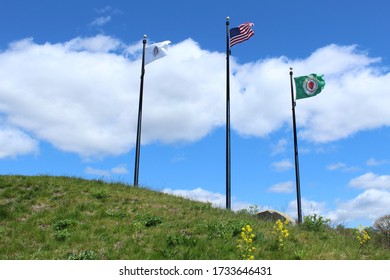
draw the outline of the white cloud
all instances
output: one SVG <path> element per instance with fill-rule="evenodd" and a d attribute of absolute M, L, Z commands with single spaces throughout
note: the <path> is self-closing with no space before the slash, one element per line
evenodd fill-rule
<path fill-rule="evenodd" d="M 287 139 L 283 139 L 285 138 L 279 140 L 271 147 L 272 151 L 271 154 L 274 155 L 280 154 L 285 152 L 288 143 Z"/>
<path fill-rule="evenodd" d="M 38 146 L 38 142 L 25 133 L 17 129 L 13 128 L 0 126 L 0 158 L 13 157 L 33 153 L 37 153 L 39 149 Z"/>
<path fill-rule="evenodd" d="M 104 14 L 109 12 L 112 11 L 113 8 L 109 5 L 106 6 L 102 8 L 99 8 L 95 9 L 95 12 L 100 14 Z"/>
<path fill-rule="evenodd" d="M 204 202 L 210 202 L 214 207 L 225 208 L 226 204 L 226 198 L 225 194 L 217 193 L 208 191 L 201 188 L 197 188 L 192 190 L 183 190 L 177 189 L 175 190 L 168 188 L 162 190 L 162 192 L 174 195 L 179 196 L 193 200 Z M 234 197 L 232 197 L 231 206 L 232 204 L 232 210 L 237 211 L 235 210 L 248 209 L 254 205 L 246 202 L 239 201 Z"/>
<path fill-rule="evenodd" d="M 367 189 L 390 189 L 390 176 L 388 175 L 378 175 L 371 172 L 365 174 L 350 180 L 349 185 L 349 186 L 353 187 L 357 187 Z"/>
<path fill-rule="evenodd" d="M 281 172 L 289 170 L 294 167 L 293 163 L 289 160 L 287 159 L 285 159 L 277 162 L 273 162 L 271 165 L 275 171 L 280 172 Z"/>
<path fill-rule="evenodd" d="M 320 215 L 331 220 L 332 224 L 352 224 L 359 220 L 368 220 L 372 223 L 378 218 L 388 213 L 389 211 L 388 205 L 390 205 L 390 192 L 372 189 L 365 191 L 349 201 L 336 201 L 336 208 L 332 210 L 327 209 L 327 203 L 310 200 L 303 198 L 301 200 L 302 213 L 304 217 L 315 214 Z M 182 190 L 164 189 L 162 192 L 184 197 L 194 200 L 205 202 L 210 202 L 215 207 L 225 208 L 225 195 L 220 193 L 216 193 L 205 190 L 201 188 L 190 190 Z M 254 204 L 252 204 L 232 198 L 232 206 L 233 210 L 247 209 Z M 286 213 L 297 219 L 297 204 L 295 200 L 289 202 Z M 260 206 L 258 210 L 272 209 L 272 207 L 266 206 Z M 287 190 L 293 183 L 286 182 Z"/>
<path fill-rule="evenodd" d="M 97 18 L 89 25 L 94 26 L 101 26 L 107 23 L 111 20 L 111 16 L 102 16 Z"/>
<path fill-rule="evenodd" d="M 344 172 L 350 172 L 357 171 L 361 168 L 350 166 L 348 166 L 348 165 L 344 163 L 339 162 L 337 163 L 331 164 L 327 166 L 327 169 L 331 171 L 340 170 Z"/>
<path fill-rule="evenodd" d="M 268 191 L 272 192 L 281 193 L 292 193 L 294 189 L 294 184 L 292 181 L 288 181 L 286 182 L 282 182 L 274 185 L 269 188 Z"/>
<path fill-rule="evenodd" d="M 103 156 L 109 154 L 116 155 L 128 151 L 133 143 L 133 132 L 136 124 L 129 121 L 136 118 L 136 112 L 128 109 L 137 104 L 137 96 L 128 92 L 137 88 L 137 82 L 130 79 L 132 71 L 135 75 L 135 66 L 131 65 L 126 59 L 118 55 L 104 52 L 90 52 L 90 48 L 77 52 L 75 46 L 95 45 L 96 49 L 106 49 L 110 38 L 98 36 L 92 39 L 81 40 L 77 39 L 61 44 L 52 44 L 38 45 L 29 40 L 23 40 L 12 44 L 6 52 L 0 54 L 0 61 L 3 66 L 0 70 L 0 75 L 5 82 L 0 83 L 0 112 L 6 115 L 5 120 L 9 126 L 28 131 L 37 139 L 47 141 L 62 150 L 78 153 L 84 156 Z M 87 44 L 92 40 L 97 44 Z M 95 42 L 103 42 L 102 45 Z"/>
<path fill-rule="evenodd" d="M 181 190 L 179 189 L 175 190 L 168 188 L 165 189 L 161 192 L 179 196 L 202 202 L 209 202 L 216 207 L 224 207 L 222 206 L 226 204 L 226 199 L 224 194 L 219 193 L 215 193 L 205 190 L 201 188 L 197 188 L 192 190 Z"/>
<path fill-rule="evenodd" d="M 119 166 L 112 168 L 111 171 L 112 174 L 128 174 L 129 172 L 129 171 L 125 165 L 119 165 Z"/>
<path fill-rule="evenodd" d="M 327 169 L 332 171 L 334 170 L 341 169 L 346 167 L 346 164 L 342 163 L 334 163 L 336 164 L 331 164 L 327 166 Z"/>
<path fill-rule="evenodd" d="M 382 190 L 369 189 L 358 195 L 354 198 L 346 201 L 338 200 L 336 203 L 335 209 L 331 210 L 327 209 L 325 202 L 311 201 L 307 200 L 304 198 L 301 199 L 303 216 L 317 214 L 322 216 L 331 220 L 331 223 L 335 225 L 339 224 L 343 224 L 351 226 L 351 224 L 357 224 L 357 221 L 361 221 L 373 223 L 378 218 L 389 213 L 390 197 L 390 192 Z M 288 204 L 288 214 L 297 219 L 297 204 L 295 199 Z"/>
<path fill-rule="evenodd" d="M 106 177 L 110 176 L 110 172 L 107 170 L 94 168 L 90 167 L 86 167 L 86 170 L 85 168 L 84 173 L 88 174 L 89 175 L 95 175 L 99 176 Z"/>
<path fill-rule="evenodd" d="M 367 160 L 366 165 L 369 166 L 376 166 L 389 164 L 390 162 L 389 160 L 378 160 L 374 158 L 369 158 L 371 159 Z"/>
<path fill-rule="evenodd" d="M 320 202 L 309 200 L 302 198 L 301 201 L 301 205 L 302 215 L 305 216 L 316 214 L 323 216 L 327 215 L 326 214 L 326 203 L 324 202 Z M 296 200 L 294 200 L 289 202 L 287 212 L 292 218 L 293 216 L 296 220 L 298 216 L 297 211 L 297 204 Z"/>
<path fill-rule="evenodd" d="M 356 46 L 344 46 L 330 45 L 314 52 L 309 58 L 296 62 L 297 74 L 305 74 L 309 65 L 314 66 L 311 71 L 325 74 L 326 85 L 324 91 L 316 97 L 305 100 L 299 100 L 297 106 L 297 115 L 298 123 L 301 128 L 301 136 L 313 141 L 324 142 L 345 138 L 357 132 L 390 125 L 390 111 L 385 108 L 390 100 L 389 90 L 383 90 L 383 84 L 390 81 L 390 73 L 384 73 L 380 67 L 374 65 L 381 59 L 369 57 L 366 53 L 358 52 Z"/>
<path fill-rule="evenodd" d="M 7 127 L 29 134 L 38 141 L 44 140 L 64 151 L 77 153 L 85 157 L 116 155 L 127 152 L 134 146 L 136 129 L 140 78 L 139 42 L 130 47 L 110 36 L 97 35 L 89 38 L 76 38 L 67 42 L 38 44 L 29 39 L 21 40 L 10 45 L 8 49 L 0 53 L 0 114 L 4 115 Z M 386 107 L 390 102 L 390 90 L 381 85 L 390 83 L 390 74 L 381 72 L 380 66 L 374 66 L 379 60 L 357 50 L 357 46 L 345 46 L 329 45 L 317 50 L 307 58 L 291 60 L 285 57 L 270 58 L 240 65 L 231 57 L 231 111 L 232 129 L 243 135 L 264 137 L 286 125 L 291 125 L 291 106 L 288 70 L 291 65 L 296 76 L 314 72 L 325 74 L 326 86 L 323 92 L 314 98 L 299 100 L 297 106 L 297 120 L 301 136 L 312 141 L 325 142 L 347 137 L 359 131 L 390 125 L 390 110 Z M 168 143 L 197 141 L 215 129 L 224 125 L 225 117 L 225 54 L 203 50 L 194 40 L 189 39 L 170 46 L 167 57 L 146 66 L 142 132 L 143 144 L 158 142 Z M 280 141 L 278 149 L 283 149 L 284 143 Z"/>
<path fill-rule="evenodd" d="M 110 169 L 101 169 L 89 167 L 89 166 L 85 168 L 84 173 L 90 175 L 95 175 L 105 177 L 111 177 L 114 175 L 126 174 L 129 173 L 128 168 L 127 170 L 126 165 L 119 165 Z"/>
<path fill-rule="evenodd" d="M 390 197 L 390 192 L 381 190 L 369 189 L 360 194 L 355 198 L 344 202 L 340 201 L 338 202 L 336 210 L 330 212 L 326 215 L 333 221 L 339 222 L 351 222 L 358 219 L 369 219 L 372 223 L 378 218 L 389 213 Z"/>
<path fill-rule="evenodd" d="M 62 46 L 59 47 L 64 47 L 63 51 L 64 50 L 68 50 L 72 52 L 78 52 L 83 51 L 93 53 L 106 53 L 117 50 L 123 47 L 123 43 L 116 39 L 105 35 L 97 35 L 93 37 L 84 38 L 78 37 L 71 40 L 67 42 Z M 111 61 L 114 63 L 116 61 Z"/>

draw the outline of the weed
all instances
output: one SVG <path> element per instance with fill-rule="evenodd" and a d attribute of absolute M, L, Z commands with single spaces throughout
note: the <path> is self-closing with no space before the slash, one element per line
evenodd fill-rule
<path fill-rule="evenodd" d="M 196 245 L 197 242 L 195 238 L 191 235 L 186 234 L 183 234 L 179 235 L 168 235 L 166 239 L 168 246 L 173 247 L 181 245 L 192 247 Z"/>
<path fill-rule="evenodd" d="M 279 218 L 275 223 L 273 229 L 274 229 L 273 232 L 275 239 L 276 243 L 278 244 L 278 248 L 280 248 L 280 249 L 284 247 L 285 241 L 289 235 L 289 230 L 284 227 L 288 225 L 288 220 L 286 219 L 287 220 L 283 223 Z"/>
<path fill-rule="evenodd" d="M 125 218 L 127 215 L 127 213 L 122 211 L 112 209 L 108 209 L 106 212 L 107 215 L 113 217 L 121 218 Z"/>
<path fill-rule="evenodd" d="M 104 199 L 109 197 L 110 196 L 109 192 L 105 189 L 96 189 L 92 190 L 92 196 L 96 198 L 97 199 Z"/>
<path fill-rule="evenodd" d="M 253 231 L 250 225 L 247 225 L 241 229 L 241 232 L 240 237 L 237 241 L 237 248 L 239 251 L 239 255 L 241 259 L 246 260 L 254 260 L 254 256 L 253 254 L 256 249 L 253 245 L 253 241 L 255 237 L 255 235 L 251 232 Z"/>
<path fill-rule="evenodd" d="M 370 236 L 362 225 L 360 225 L 360 226 L 356 228 L 355 234 L 361 248 L 363 248 L 366 244 L 371 238 Z"/>
<path fill-rule="evenodd" d="M 55 221 L 53 226 L 56 231 L 60 231 L 66 229 L 75 224 L 76 223 L 72 220 L 68 219 L 63 219 L 65 220 L 57 220 Z"/>
<path fill-rule="evenodd" d="M 80 252 L 76 254 L 72 253 L 70 253 L 67 255 L 67 259 L 70 260 L 95 260 L 97 257 L 96 253 L 92 250 L 87 250 Z"/>
<path fill-rule="evenodd" d="M 72 220 L 68 219 L 65 219 L 61 220 L 56 220 L 53 225 L 53 227 L 55 231 L 55 239 L 58 241 L 65 241 L 70 235 L 68 228 L 76 224 L 76 222 Z"/>
<path fill-rule="evenodd" d="M 200 228 L 204 228 L 208 233 L 209 231 L 209 236 L 208 236 L 210 239 L 215 238 L 230 238 L 236 236 L 241 233 L 241 229 L 245 224 L 244 222 L 238 221 L 228 220 L 230 221 L 219 221 L 210 223 L 202 224 L 199 225 Z"/>
<path fill-rule="evenodd" d="M 311 231 L 321 231 L 328 227 L 329 227 L 330 219 L 326 219 L 320 215 L 318 215 L 314 213 L 313 215 L 309 215 L 304 217 L 304 221 L 302 224 L 302 228 Z"/>
<path fill-rule="evenodd" d="M 162 223 L 162 218 L 157 216 L 152 217 L 148 218 L 145 224 L 145 227 L 150 227 L 155 226 Z"/>
<path fill-rule="evenodd" d="M 55 232 L 55 239 L 58 241 L 65 241 L 70 235 L 69 231 L 66 229 L 62 229 L 64 230 L 59 230 Z"/>
<path fill-rule="evenodd" d="M 138 231 L 142 230 L 145 226 L 145 222 L 136 220 L 131 223 L 131 227 L 134 231 Z"/>
<path fill-rule="evenodd" d="M 136 223 L 143 225 L 144 227 L 148 227 L 157 226 L 157 225 L 162 223 L 163 221 L 161 217 L 152 215 L 153 214 L 145 213 L 141 213 L 143 214 L 138 214 L 135 221 L 133 223 L 138 224 Z"/>

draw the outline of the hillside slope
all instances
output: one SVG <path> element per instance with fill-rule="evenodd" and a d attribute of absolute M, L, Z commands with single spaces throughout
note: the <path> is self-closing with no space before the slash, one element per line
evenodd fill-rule
<path fill-rule="evenodd" d="M 260 221 L 248 213 L 239 213 L 211 207 L 211 204 L 193 201 L 144 188 L 136 188 L 122 184 L 76 178 L 41 176 L 0 176 L 0 259 L 127 259 L 194 259 L 240 259 L 241 254 L 237 248 L 237 241 L 240 237 L 241 228 L 249 223 L 255 235 L 253 239 L 253 254 L 255 259 L 390 259 L 390 251 L 372 238 L 363 249 L 354 237 L 354 230 L 341 228 L 336 229 L 326 228 L 320 231 L 305 230 L 297 226 L 286 225 L 289 235 L 284 241 L 284 246 L 280 247 L 273 232 L 274 222 Z"/>

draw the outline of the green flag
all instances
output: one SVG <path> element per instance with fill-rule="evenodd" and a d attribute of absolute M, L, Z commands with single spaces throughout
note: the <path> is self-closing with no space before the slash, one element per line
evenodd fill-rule
<path fill-rule="evenodd" d="M 323 75 L 310 74 L 309 76 L 304 76 L 296 77 L 294 78 L 296 87 L 296 99 L 301 99 L 314 96 L 320 93 L 325 86 L 325 82 L 323 78 Z"/>

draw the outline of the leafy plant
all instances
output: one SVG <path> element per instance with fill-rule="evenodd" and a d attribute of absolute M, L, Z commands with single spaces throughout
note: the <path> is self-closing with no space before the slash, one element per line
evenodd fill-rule
<path fill-rule="evenodd" d="M 168 235 L 166 241 L 168 245 L 168 246 L 173 247 L 181 245 L 187 246 L 191 247 L 196 245 L 197 242 L 193 235 L 183 234 L 178 235 L 174 234 L 176 235 Z"/>
<path fill-rule="evenodd" d="M 313 215 L 309 215 L 304 217 L 304 221 L 302 224 L 302 228 L 311 231 L 321 231 L 328 227 L 329 227 L 330 219 L 327 219 L 320 215 L 318 215 L 314 213 Z"/>
<path fill-rule="evenodd" d="M 229 220 L 230 221 L 216 221 L 211 223 L 201 224 L 200 223 L 199 227 L 206 230 L 209 234 L 208 236 L 210 239 L 215 238 L 230 238 L 237 235 L 241 233 L 241 228 L 246 224 L 245 222 Z"/>
<path fill-rule="evenodd" d="M 128 215 L 127 214 L 126 212 L 112 209 L 108 209 L 106 212 L 107 215 L 113 217 L 124 218 Z"/>
<path fill-rule="evenodd" d="M 95 189 L 93 190 L 92 191 L 92 196 L 98 199 L 102 199 L 107 198 L 110 196 L 109 192 L 105 189 Z"/>
<path fill-rule="evenodd" d="M 68 260 L 92 260 L 96 259 L 97 255 L 96 254 L 93 250 L 87 250 L 80 252 L 76 254 L 72 253 L 69 253 L 67 257 Z"/>
<path fill-rule="evenodd" d="M 256 249 L 253 245 L 253 241 L 255 237 L 255 234 L 252 234 L 253 230 L 250 225 L 247 225 L 241 229 L 240 237 L 237 241 L 237 248 L 239 251 L 239 255 L 241 259 L 246 260 L 254 260 L 254 256 L 253 254 Z"/>
<path fill-rule="evenodd" d="M 68 219 L 65 219 L 61 220 L 56 220 L 53 225 L 55 232 L 55 239 L 58 241 L 65 241 L 70 235 L 68 228 L 75 224 L 76 224 L 76 222 L 72 220 Z"/>
<path fill-rule="evenodd" d="M 285 243 L 285 241 L 289 235 L 289 232 L 287 228 L 286 227 L 288 224 L 288 220 L 286 219 L 284 223 L 279 219 L 275 222 L 273 229 L 273 233 L 275 238 L 276 243 L 278 244 L 278 248 L 283 248 Z"/>
<path fill-rule="evenodd" d="M 140 224 L 144 226 L 144 227 L 148 227 L 157 226 L 157 225 L 162 223 L 163 221 L 161 217 L 157 216 L 147 213 L 143 213 L 138 215 L 137 216 L 137 217 L 133 224 Z"/>
<path fill-rule="evenodd" d="M 63 219 L 65 220 L 57 220 L 55 221 L 53 226 L 56 231 L 60 231 L 70 227 L 71 226 L 75 224 L 76 223 L 72 220 L 68 219 Z"/>
<path fill-rule="evenodd" d="M 62 229 L 64 230 L 59 230 L 55 232 L 55 239 L 58 241 L 65 241 L 70 235 L 69 231 L 66 229 Z"/>
<path fill-rule="evenodd" d="M 356 238 L 357 239 L 359 243 L 361 248 L 363 248 L 366 244 L 371 238 L 367 231 L 364 229 L 366 228 L 361 225 L 358 227 L 357 227 L 355 232 Z"/>

